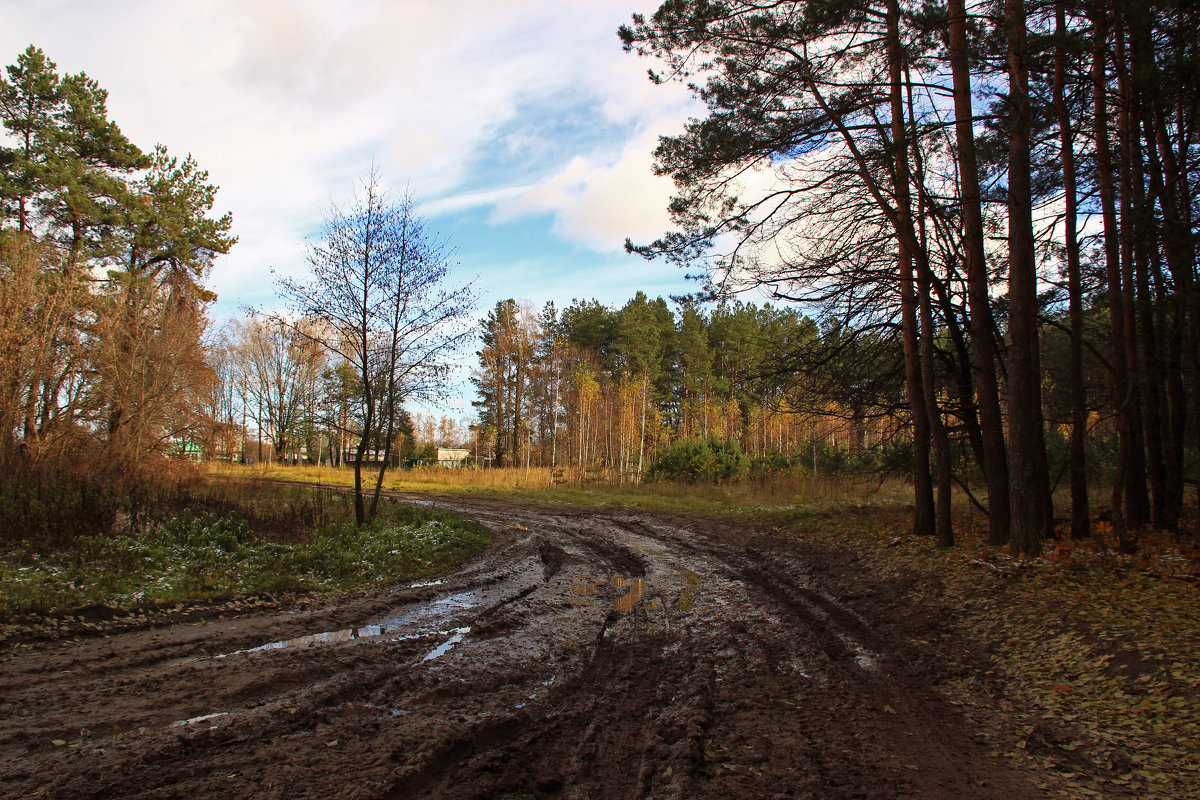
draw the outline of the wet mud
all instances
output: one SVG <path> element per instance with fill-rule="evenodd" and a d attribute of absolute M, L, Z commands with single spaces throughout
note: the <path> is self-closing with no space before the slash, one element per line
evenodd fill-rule
<path fill-rule="evenodd" d="M 1003 764 L 932 686 L 936 665 L 904 638 L 907 610 L 896 597 L 839 598 L 822 577 L 831 569 L 851 569 L 738 524 L 646 513 L 563 510 L 487 501 L 452 502 L 495 530 L 498 544 L 482 557 L 444 579 L 364 595 L 334 606 L 160 624 L 95 637 L 10 644 L 0 653 L 0 795 L 12 797 L 121 798 L 1007 798 L 1038 798 L 1032 781 Z"/>

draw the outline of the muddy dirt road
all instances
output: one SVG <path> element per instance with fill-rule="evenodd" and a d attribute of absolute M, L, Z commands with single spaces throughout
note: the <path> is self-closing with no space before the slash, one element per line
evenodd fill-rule
<path fill-rule="evenodd" d="M 882 624 L 878 598 L 866 612 L 824 588 L 821 558 L 732 523 L 641 513 L 544 509 L 485 501 L 454 501 L 497 532 L 497 547 L 441 582 L 364 595 L 342 605 L 166 624 L 79 639 L 36 641 L 0 652 L 0 795 L 10 797 L 102 798 L 527 798 L 1038 798 L 1030 781 L 998 762 L 956 713 L 925 686 L 929 676 L 892 624 Z"/>

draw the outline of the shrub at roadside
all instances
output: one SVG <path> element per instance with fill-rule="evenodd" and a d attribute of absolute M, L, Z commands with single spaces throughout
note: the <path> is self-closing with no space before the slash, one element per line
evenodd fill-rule
<path fill-rule="evenodd" d="M 707 439 L 697 438 L 681 439 L 663 448 L 658 454 L 648 473 L 650 479 L 682 480 L 692 484 L 704 482 L 719 483 L 743 477 L 749 472 L 750 460 L 742 452 L 736 440 L 720 440 L 714 436 Z"/>
<path fill-rule="evenodd" d="M 909 476 L 912 471 L 912 444 L 905 440 L 894 440 L 861 449 L 855 453 L 838 444 L 821 444 L 787 453 L 769 452 L 755 457 L 750 464 L 750 477 L 762 481 L 786 474 L 816 477 L 875 476 L 882 478 Z"/>
<path fill-rule="evenodd" d="M 129 511 L 129 499 L 106 485 L 68 473 L 51 473 L 25 469 L 19 469 L 0 478 L 0 542 L 26 539 L 54 545 L 80 535 L 97 535 L 110 533 L 119 514 Z"/>

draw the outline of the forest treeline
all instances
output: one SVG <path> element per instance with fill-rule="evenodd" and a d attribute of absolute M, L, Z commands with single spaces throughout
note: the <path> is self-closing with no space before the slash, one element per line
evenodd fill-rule
<path fill-rule="evenodd" d="M 200 409 L 212 378 L 203 341 L 206 328 L 205 308 L 214 296 L 203 286 L 213 258 L 232 247 L 231 216 L 212 217 L 216 189 L 191 156 L 179 159 L 160 144 L 147 152 L 128 140 L 107 114 L 107 92 L 85 74 L 62 75 L 42 51 L 31 45 L 0 78 L 0 113 L 5 135 L 0 151 L 0 473 L 3 483 L 36 483 L 35 474 L 88 473 L 111 485 L 128 487 L 160 457 L 212 422 Z"/>
<path fill-rule="evenodd" d="M 652 80 L 685 80 L 709 110 L 658 146 L 656 171 L 675 180 L 674 232 L 631 250 L 704 270 L 714 295 L 757 285 L 839 323 L 847 336 L 875 336 L 887 329 L 899 335 L 914 459 L 915 531 L 953 542 L 950 502 L 957 448 L 966 446 L 983 475 L 992 541 L 1032 555 L 1055 530 L 1047 432 L 1064 423 L 1070 432 L 1071 533 L 1088 535 L 1093 505 L 1109 505 L 1112 528 L 1125 550 L 1136 547 L 1137 531 L 1148 525 L 1178 529 L 1186 482 L 1196 478 L 1200 311 L 1196 288 L 1197 137 L 1200 132 L 1200 11 L 1191 3 L 1033 0 L 923 2 L 822 0 L 765 4 L 738 0 L 673 0 L 618 31 L 627 50 L 655 59 Z M 1116 429 L 1116 468 L 1110 495 L 1088 497 L 1087 441 L 1110 424 Z M 1051 417 L 1048 396 L 1069 401 L 1065 417 Z M 1066 358 L 1051 365 L 1045 353 L 1053 347 Z"/>
<path fill-rule="evenodd" d="M 580 299 L 561 311 L 551 302 L 539 309 L 510 299 L 497 304 L 481 324 L 479 359 L 471 379 L 478 393 L 476 443 L 483 458 L 494 465 L 550 467 L 566 480 L 596 476 L 636 480 L 663 471 L 665 450 L 690 439 L 732 443 L 745 462 L 730 477 L 743 477 L 752 465 L 759 474 L 799 467 L 819 473 L 834 451 L 859 458 L 888 456 L 903 463 L 909 440 L 902 421 L 903 391 L 900 344 L 895 336 L 859 337 L 845 342 L 836 324 L 823 329 L 793 308 L 732 302 L 709 308 L 682 298 L 675 306 L 639 293 L 619 309 Z M 667 476 L 696 479 L 721 477 L 714 472 Z"/>

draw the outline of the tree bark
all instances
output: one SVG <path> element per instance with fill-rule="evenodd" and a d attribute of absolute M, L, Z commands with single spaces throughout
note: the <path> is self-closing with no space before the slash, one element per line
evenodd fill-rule
<path fill-rule="evenodd" d="M 973 115 L 965 7 L 964 0 L 949 0 L 949 38 L 953 85 L 961 199 L 963 206 L 963 243 L 966 260 L 973 372 L 978 400 L 980 427 L 982 436 L 983 468 L 988 486 L 989 540 L 996 545 L 1007 544 L 1010 536 L 1010 496 L 1007 454 L 994 356 L 993 338 L 994 322 L 991 309 L 977 162 L 973 126 Z"/>
<path fill-rule="evenodd" d="M 1195 386 L 1200 370 L 1196 369 L 1198 321 L 1194 307 L 1195 299 L 1194 277 L 1195 250 L 1191 234 L 1190 208 L 1191 201 L 1186 182 L 1181 175 L 1162 112 L 1158 96 L 1150 113 L 1157 152 L 1152 158 L 1162 175 L 1163 186 L 1154 193 L 1161 195 L 1163 214 L 1163 252 L 1175 284 L 1175 295 L 1166 302 L 1172 318 L 1167 337 L 1167 394 L 1170 411 L 1170 420 L 1164 456 L 1166 467 L 1165 499 L 1161 523 L 1167 530 L 1177 530 L 1183 505 L 1184 444 L 1187 433 L 1188 399 L 1184 383 L 1183 353 L 1185 346 L 1190 356 L 1192 385 Z"/>
<path fill-rule="evenodd" d="M 1070 114 L 1065 97 L 1066 61 L 1066 25 L 1065 0 L 1056 0 L 1055 7 L 1057 40 L 1055 52 L 1054 83 L 1054 103 L 1057 111 L 1064 185 L 1064 228 L 1071 337 L 1069 363 L 1071 394 L 1070 482 L 1072 503 L 1071 532 L 1073 538 L 1081 539 L 1090 536 L 1089 504 L 1086 471 L 1087 408 L 1083 373 L 1083 320 L 1080 252 L 1077 231 L 1077 198 L 1075 158 Z"/>
<path fill-rule="evenodd" d="M 1125 499 L 1133 448 L 1132 409 L 1126 399 L 1129 390 L 1124 299 L 1120 261 L 1120 236 L 1116 207 L 1116 187 L 1109 131 L 1107 60 L 1108 16 L 1102 0 L 1094 0 L 1088 9 L 1093 25 L 1092 73 L 1095 115 L 1096 167 L 1102 211 L 1110 325 L 1112 388 L 1113 399 L 1118 417 L 1118 458 L 1111 498 L 1113 531 L 1120 541 L 1126 541 L 1128 528 Z"/>
<path fill-rule="evenodd" d="M 1144 254 L 1136 244 L 1141 226 L 1136 218 L 1141 209 L 1135 199 L 1134 162 L 1140 155 L 1135 138 L 1132 88 L 1128 70 L 1123 19 L 1120 9 L 1116 7 L 1115 45 L 1114 64 L 1116 68 L 1119 100 L 1118 121 L 1118 142 L 1121 154 L 1120 168 L 1117 173 L 1120 184 L 1118 195 L 1121 215 L 1120 238 L 1121 257 L 1120 262 L 1128 378 L 1127 390 L 1123 401 L 1129 409 L 1131 445 L 1129 455 L 1130 460 L 1125 487 L 1126 521 L 1131 529 L 1140 528 L 1150 522 L 1150 505 L 1146 482 L 1147 475 L 1146 446 L 1142 400 L 1143 392 L 1142 369 L 1137 348 L 1138 338 L 1135 292 L 1136 256 Z M 1122 542 L 1122 549 L 1129 550 L 1135 546 L 1132 538 Z"/>
<path fill-rule="evenodd" d="M 902 87 L 902 56 L 899 35 L 899 8 L 897 0 L 887 0 L 887 47 L 891 97 L 891 126 L 894 152 L 895 186 L 897 227 L 910 235 L 897 235 L 901 304 L 901 321 L 905 361 L 905 379 L 913 425 L 915 507 L 913 529 L 916 535 L 935 535 L 936 524 L 930 464 L 930 425 L 923 383 L 917 316 L 917 302 L 913 263 L 913 241 L 906 139 L 907 140 Z"/>
<path fill-rule="evenodd" d="M 1011 548 L 1015 553 L 1032 556 L 1040 555 L 1043 540 L 1051 531 L 1052 520 L 1041 405 L 1040 364 L 1037 319 L 1037 276 L 1032 221 L 1032 196 L 1030 162 L 1031 128 L 1024 0 L 1004 0 L 1005 33 L 1008 46 L 1009 110 L 1008 210 L 1009 216 L 1009 327 L 1010 343 L 1008 352 L 1010 471 L 1012 521 Z"/>

